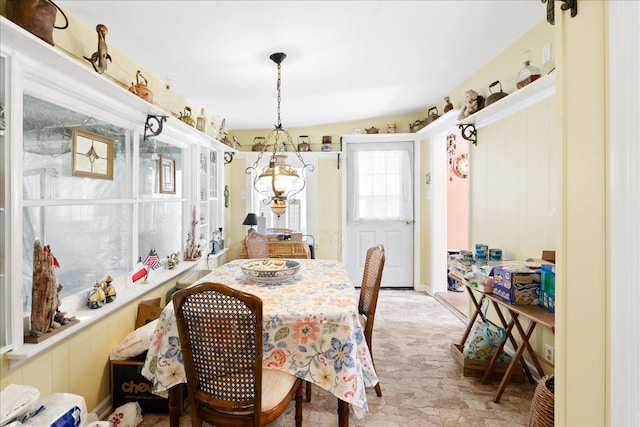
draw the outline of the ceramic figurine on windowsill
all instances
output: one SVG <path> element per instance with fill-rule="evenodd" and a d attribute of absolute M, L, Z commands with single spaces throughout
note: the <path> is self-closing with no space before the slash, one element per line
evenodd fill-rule
<path fill-rule="evenodd" d="M 89 293 L 88 297 L 87 302 L 88 307 L 92 309 L 96 309 L 101 307 L 105 305 L 106 301 L 106 296 L 104 292 L 102 282 L 96 281 L 93 288 Z"/>
<path fill-rule="evenodd" d="M 113 279 L 110 275 L 105 279 L 104 283 L 105 283 L 104 291 L 106 299 L 106 303 L 110 303 L 114 301 L 117 293 L 115 288 L 113 284 L 112 285 Z"/>

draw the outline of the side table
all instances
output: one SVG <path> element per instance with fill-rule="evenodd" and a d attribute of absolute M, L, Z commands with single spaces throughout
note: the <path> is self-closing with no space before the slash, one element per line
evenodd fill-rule
<path fill-rule="evenodd" d="M 528 352 L 539 376 L 541 378 L 545 375 L 537 355 L 531 346 L 529 340 L 537 324 L 540 324 L 555 332 L 555 314 L 544 308 L 536 305 L 511 305 L 491 295 L 485 296 L 491 301 L 507 333 L 507 335 L 514 348 L 515 353 L 501 381 L 493 400 L 497 404 L 501 397 L 512 374 L 517 361 L 521 360 L 530 382 L 534 382 L 533 378 L 527 366 L 524 362 L 524 350 Z M 490 379 L 491 373 L 499 357 L 504 352 L 504 341 L 498 348 L 489 365 L 481 382 L 485 383 Z M 526 333 L 520 322 L 520 317 L 530 320 Z M 521 339 L 519 346 L 515 340 L 512 333 L 514 325 Z M 507 323 L 502 313 L 501 308 L 505 308 L 510 316 L 510 321 Z"/>

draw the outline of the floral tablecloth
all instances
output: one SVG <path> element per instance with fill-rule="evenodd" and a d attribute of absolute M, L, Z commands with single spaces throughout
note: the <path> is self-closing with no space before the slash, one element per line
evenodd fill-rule
<path fill-rule="evenodd" d="M 292 280 L 273 284 L 261 284 L 247 278 L 242 272 L 240 265 L 248 260 L 235 260 L 218 267 L 196 283 L 210 281 L 225 284 L 258 296 L 263 300 L 264 367 L 286 371 L 329 391 L 339 398 L 350 403 L 356 417 L 361 418 L 368 410 L 365 387 L 374 386 L 378 380 L 374 370 L 357 312 L 357 293 L 344 266 L 339 261 L 325 260 L 300 260 L 300 270 Z M 167 398 L 169 387 L 186 381 L 173 305 L 169 302 L 162 312 L 152 338 L 142 374 L 153 383 L 153 393 Z"/>

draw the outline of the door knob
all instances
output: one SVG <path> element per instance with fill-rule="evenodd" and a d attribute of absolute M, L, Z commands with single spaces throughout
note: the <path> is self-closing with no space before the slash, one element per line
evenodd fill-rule
<path fill-rule="evenodd" d="M 415 220 L 406 220 L 406 224 L 410 225 L 415 224 Z"/>

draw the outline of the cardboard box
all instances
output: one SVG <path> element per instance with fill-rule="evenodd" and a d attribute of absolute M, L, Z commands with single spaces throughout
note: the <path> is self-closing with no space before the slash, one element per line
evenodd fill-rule
<path fill-rule="evenodd" d="M 137 357 L 124 360 L 110 360 L 110 372 L 113 409 L 130 402 L 138 402 L 142 409 L 142 413 L 153 413 L 164 414 L 169 413 L 168 400 L 152 393 L 152 384 L 141 373 L 146 357 L 146 352 Z M 186 383 L 180 387 L 181 392 L 180 401 L 183 402 L 182 411 L 186 410 L 188 403 L 188 397 Z"/>
<path fill-rule="evenodd" d="M 555 312 L 555 265 L 548 264 L 548 265 L 543 264 L 541 267 L 541 274 L 540 297 L 540 305 L 552 312 Z"/>
<path fill-rule="evenodd" d="M 494 284 L 493 289 L 493 295 L 509 304 L 534 305 L 538 305 L 540 296 L 540 270 L 527 267 L 509 266 L 500 266 L 493 269 Z"/>
<path fill-rule="evenodd" d="M 141 301 L 138 306 L 137 318 L 135 324 L 134 329 L 136 329 L 158 318 L 159 318 L 163 308 L 160 307 L 161 298 L 160 297 L 150 300 Z"/>
<path fill-rule="evenodd" d="M 463 376 L 468 377 L 483 378 L 484 375 L 489 365 L 490 361 L 486 360 L 465 358 L 462 353 L 462 349 L 458 344 L 452 343 L 451 346 L 451 350 L 456 360 L 463 368 Z M 510 359 L 509 357 L 505 355 L 506 362 L 497 362 L 492 371 L 491 379 L 499 381 L 501 380 L 509 365 Z M 520 383 L 524 382 L 524 372 L 521 364 L 519 363 L 514 369 L 509 382 L 516 382 Z"/>

